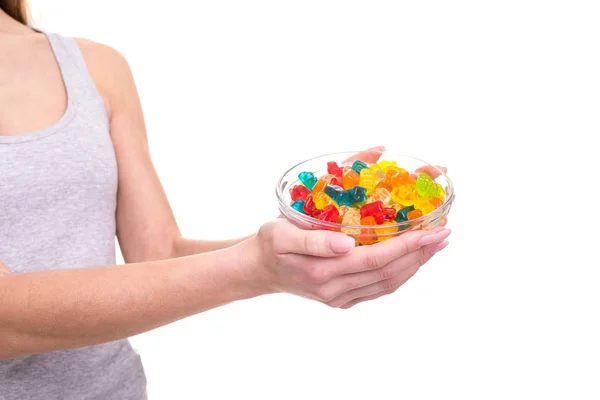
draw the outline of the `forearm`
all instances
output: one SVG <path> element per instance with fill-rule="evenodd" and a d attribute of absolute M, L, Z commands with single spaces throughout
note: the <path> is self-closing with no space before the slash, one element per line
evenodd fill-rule
<path fill-rule="evenodd" d="M 6 275 L 0 277 L 0 359 L 109 342 L 141 333 L 206 310 L 238 300 L 263 294 L 252 278 L 252 256 L 245 247 L 168 260 L 124 265 Z"/>
<path fill-rule="evenodd" d="M 187 239 L 182 237 L 175 239 L 172 248 L 172 258 L 182 257 L 219 250 L 231 247 L 240 243 L 245 240 L 254 236 L 254 234 L 242 238 L 220 241 L 198 240 Z"/>

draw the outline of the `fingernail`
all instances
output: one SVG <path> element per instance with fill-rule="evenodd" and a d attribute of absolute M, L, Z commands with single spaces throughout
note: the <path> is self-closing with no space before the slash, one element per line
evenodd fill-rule
<path fill-rule="evenodd" d="M 351 250 L 355 247 L 355 240 L 349 236 L 343 235 L 336 235 L 331 238 L 330 245 L 331 250 L 336 253 L 345 253 Z"/>
<path fill-rule="evenodd" d="M 446 240 L 443 240 L 445 241 L 439 243 L 433 248 L 432 253 L 433 254 L 435 254 L 440 251 L 447 247 L 449 244 L 450 243 Z"/>
<path fill-rule="evenodd" d="M 420 240 L 419 243 L 421 246 L 425 246 L 445 239 L 446 238 L 450 235 L 451 231 L 450 229 L 444 229 L 434 233 L 423 236 Z"/>

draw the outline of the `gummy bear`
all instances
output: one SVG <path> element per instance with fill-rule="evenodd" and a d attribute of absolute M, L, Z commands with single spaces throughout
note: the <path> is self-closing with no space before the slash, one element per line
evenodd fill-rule
<path fill-rule="evenodd" d="M 438 192 L 438 188 L 436 184 L 428 174 L 421 173 L 423 174 L 419 174 L 415 185 L 415 189 L 418 194 L 423 197 L 431 197 L 436 196 Z"/>
<path fill-rule="evenodd" d="M 429 199 L 429 201 L 434 207 L 436 209 L 442 206 L 443 204 L 442 200 L 441 199 L 436 197 L 433 197 Z"/>
<path fill-rule="evenodd" d="M 391 207 L 389 208 L 384 208 L 385 217 L 386 221 L 394 221 L 396 217 L 397 212 L 395 208 L 391 208 Z"/>
<path fill-rule="evenodd" d="M 365 205 L 361 207 L 360 212 L 362 218 L 364 218 L 368 216 L 373 216 L 377 213 L 385 211 L 384 210 L 384 206 L 382 202 L 380 201 L 376 201 L 376 202 L 365 204 Z"/>
<path fill-rule="evenodd" d="M 412 189 L 405 185 L 403 185 L 396 188 L 392 191 L 392 198 L 395 203 L 404 205 L 405 206 L 413 205 L 415 200 L 415 195 Z"/>
<path fill-rule="evenodd" d="M 375 170 L 374 173 L 375 173 L 375 177 L 377 184 L 381 182 L 385 182 L 387 175 L 387 173 L 381 170 Z"/>
<path fill-rule="evenodd" d="M 301 172 L 298 176 L 299 179 L 302 183 L 305 186 L 309 189 L 312 190 L 315 185 L 316 184 L 318 179 L 316 178 L 312 172 Z"/>
<path fill-rule="evenodd" d="M 372 170 L 365 168 L 361 170 L 360 175 L 360 186 L 364 187 L 367 191 L 369 195 L 373 190 L 376 184 L 377 184 L 375 174 Z"/>
<path fill-rule="evenodd" d="M 338 187 L 343 187 L 343 183 L 342 179 L 336 176 L 335 176 L 330 180 L 329 185 L 340 186 Z"/>
<path fill-rule="evenodd" d="M 396 220 L 397 222 L 408 221 L 408 213 L 416 209 L 412 205 L 397 211 Z"/>
<path fill-rule="evenodd" d="M 325 192 L 320 192 L 314 195 L 314 202 L 317 209 L 321 210 L 325 209 L 328 205 L 334 205 L 337 209 L 337 205 L 334 200 L 329 197 Z"/>
<path fill-rule="evenodd" d="M 308 196 L 306 199 L 305 203 L 303 208 L 306 215 L 313 216 L 315 216 L 319 210 L 317 209 L 312 196 Z"/>
<path fill-rule="evenodd" d="M 367 202 L 368 203 L 379 201 L 380 201 L 385 205 L 389 205 L 392 199 L 392 195 L 391 194 L 387 189 L 383 188 L 376 188 L 372 194 L 368 197 Z"/>
<path fill-rule="evenodd" d="M 396 188 L 401 186 L 405 186 L 412 187 L 415 183 L 414 179 L 412 179 L 412 178 L 408 172 L 404 171 L 399 171 L 401 172 L 397 172 L 391 177 L 390 182 L 393 188 Z"/>
<path fill-rule="evenodd" d="M 386 189 L 390 194 L 393 189 L 391 185 L 385 181 L 382 181 L 378 183 L 375 188 L 375 191 L 377 191 L 377 189 L 382 188 Z"/>
<path fill-rule="evenodd" d="M 366 189 L 360 186 L 355 186 L 348 190 L 348 193 L 353 204 L 358 203 L 364 202 L 367 198 L 366 193 Z"/>
<path fill-rule="evenodd" d="M 415 200 L 414 207 L 422 212 L 423 215 L 427 214 L 433 211 L 435 208 L 431 202 L 430 203 L 429 198 L 422 198 L 420 197 Z"/>
<path fill-rule="evenodd" d="M 433 196 L 441 199 L 444 199 L 445 197 L 445 191 L 441 184 L 437 183 L 436 182 L 437 189 L 438 189 L 436 194 L 437 195 Z"/>
<path fill-rule="evenodd" d="M 296 200 L 291 206 L 292 208 L 301 213 L 305 214 L 304 208 L 305 202 L 304 200 Z"/>
<path fill-rule="evenodd" d="M 412 220 L 419 218 L 423 216 L 423 214 L 421 211 L 421 210 L 416 209 L 411 211 L 407 214 L 407 217 L 409 221 Z"/>
<path fill-rule="evenodd" d="M 338 166 L 338 164 L 334 161 L 327 163 L 327 169 L 328 173 L 339 177 L 341 178 L 343 173 L 343 169 Z"/>
<path fill-rule="evenodd" d="M 328 222 L 336 223 L 338 220 L 339 216 L 339 212 L 335 205 L 331 204 L 325 207 L 318 217 L 319 220 L 322 220 Z"/>
<path fill-rule="evenodd" d="M 367 164 L 359 160 L 356 160 L 352 165 L 352 169 L 358 173 L 360 174 L 360 173 L 363 169 L 368 168 Z"/>
<path fill-rule="evenodd" d="M 360 181 L 360 177 L 358 173 L 354 170 L 352 169 L 348 169 L 350 170 L 345 171 L 343 175 L 343 187 L 347 190 L 353 187 L 358 186 Z"/>
<path fill-rule="evenodd" d="M 325 187 L 324 192 L 326 194 L 333 200 L 338 204 L 343 204 L 344 189 L 342 187 L 333 185 L 329 185 Z"/>
<path fill-rule="evenodd" d="M 306 200 L 307 196 L 311 193 L 310 191 L 307 187 L 300 185 L 296 185 L 290 189 L 290 193 L 292 201 L 302 200 Z"/>
<path fill-rule="evenodd" d="M 375 219 L 377 224 L 379 225 L 383 224 L 386 220 L 386 214 L 384 211 L 380 211 L 373 214 L 373 216 Z"/>
<path fill-rule="evenodd" d="M 359 210 L 355 208 L 347 208 L 344 213 L 342 220 L 342 224 L 347 226 L 352 225 L 356 226 L 361 225 L 361 218 Z M 361 231 L 360 228 L 341 228 L 341 232 L 350 235 L 359 235 Z"/>
<path fill-rule="evenodd" d="M 327 184 L 325 180 L 321 179 L 319 179 L 312 189 L 312 193 L 315 194 L 323 191 L 323 190 Z"/>
<path fill-rule="evenodd" d="M 342 194 L 339 205 L 352 206 L 356 203 L 352 200 L 349 191 L 344 191 Z"/>
<path fill-rule="evenodd" d="M 368 168 L 375 173 L 377 170 L 381 171 L 381 169 L 378 164 L 374 163 L 368 165 Z"/>
<path fill-rule="evenodd" d="M 373 229 L 369 228 L 362 229 L 359 237 L 358 242 L 363 245 L 368 245 L 376 243 L 377 237 Z M 376 225 L 375 217 L 370 216 L 360 219 L 360 224 L 370 226 Z"/>
<path fill-rule="evenodd" d="M 394 168 L 398 169 L 396 161 L 391 161 L 383 160 L 378 163 L 379 168 L 385 172 L 389 171 L 387 170 L 393 170 Z"/>

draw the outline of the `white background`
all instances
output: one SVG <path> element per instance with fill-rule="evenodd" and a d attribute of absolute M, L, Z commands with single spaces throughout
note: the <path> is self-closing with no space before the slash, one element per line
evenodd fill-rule
<path fill-rule="evenodd" d="M 392 150 L 448 166 L 458 197 L 450 219 L 454 232 L 450 245 L 394 295 L 344 312 L 283 294 L 233 304 L 133 338 L 144 359 L 151 400 L 192 399 L 600 399 L 600 281 L 597 160 L 600 104 L 599 9 L 593 1 L 299 1 L 127 1 L 35 0 L 31 2 L 37 24 L 44 29 L 103 42 L 120 50 L 131 63 L 145 110 L 153 157 L 183 232 L 193 238 L 228 238 L 246 235 L 277 214 L 273 190 L 278 175 L 294 162 L 325 153 L 383 144 Z"/>

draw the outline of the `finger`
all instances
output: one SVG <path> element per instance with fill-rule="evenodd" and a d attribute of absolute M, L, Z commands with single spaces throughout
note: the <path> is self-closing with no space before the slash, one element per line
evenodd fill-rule
<path fill-rule="evenodd" d="M 411 253 L 377 270 L 356 274 L 343 276 L 327 285 L 337 288 L 330 293 L 339 293 L 339 295 L 332 300 L 328 301 L 327 304 L 332 307 L 339 307 L 355 299 L 368 296 L 391 289 L 401 282 L 407 274 L 411 274 L 412 270 L 421 266 L 431 259 L 434 254 L 433 250 L 436 244 L 433 244 Z"/>
<path fill-rule="evenodd" d="M 358 247 L 347 256 L 343 268 L 338 268 L 338 273 L 343 274 L 357 273 L 366 271 L 379 269 L 393 261 L 424 246 L 442 241 L 450 235 L 451 231 L 443 227 L 439 227 L 432 230 L 418 230 L 407 232 L 397 237 L 378 243 L 368 246 Z M 338 260 L 331 260 L 334 262 Z"/>
<path fill-rule="evenodd" d="M 394 280 L 391 279 L 385 282 L 386 290 L 371 290 L 368 294 L 363 296 L 357 297 L 337 307 L 339 308 L 346 309 L 350 308 L 359 303 L 368 301 L 376 299 L 383 296 L 391 294 L 398 290 L 402 286 L 411 278 L 417 273 L 420 268 L 418 266 L 414 266 L 404 272 L 406 273 Z M 373 289 L 378 289 L 378 287 L 374 287 Z"/>
<path fill-rule="evenodd" d="M 381 156 L 387 149 L 383 146 L 377 146 L 358 153 L 352 156 L 345 160 L 340 164 L 344 165 L 348 165 L 352 163 L 357 160 L 360 160 L 368 164 L 375 163 L 379 160 Z"/>
<path fill-rule="evenodd" d="M 319 230 L 303 230 L 284 220 L 283 219 L 273 233 L 274 237 L 275 252 L 282 254 L 291 253 L 322 257 L 330 257 L 339 256 L 344 254 L 355 248 L 355 240 L 347 235 L 341 233 Z"/>
<path fill-rule="evenodd" d="M 424 173 L 428 175 L 433 179 L 435 179 L 441 175 L 441 172 L 446 173 L 447 173 L 447 169 L 446 167 L 427 165 L 426 166 L 420 167 L 415 170 L 415 172 L 420 173 Z"/>
<path fill-rule="evenodd" d="M 350 308 L 360 303 L 376 299 L 383 296 L 391 294 L 398 290 L 402 286 L 411 278 L 417 273 L 420 268 L 421 267 L 417 265 L 411 266 L 411 268 L 404 270 L 403 277 L 399 282 L 390 283 L 388 286 L 392 286 L 381 291 L 380 292 L 371 294 L 366 296 L 357 297 L 347 302 L 338 308 L 346 309 Z M 443 242 L 436 244 L 432 254 L 434 255 L 444 249 L 450 243 L 444 240 Z"/>

